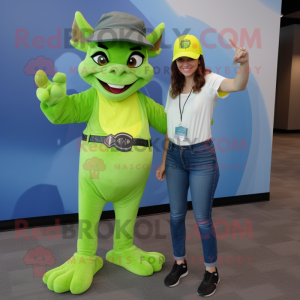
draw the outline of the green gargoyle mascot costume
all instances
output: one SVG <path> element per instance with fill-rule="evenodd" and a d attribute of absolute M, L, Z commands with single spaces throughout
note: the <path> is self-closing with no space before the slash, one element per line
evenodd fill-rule
<path fill-rule="evenodd" d="M 96 255 L 99 220 L 106 202 L 113 202 L 115 214 L 114 247 L 106 255 L 106 260 L 120 266 L 138 275 L 147 276 L 161 270 L 166 257 L 158 252 L 146 252 L 133 245 L 134 228 L 139 206 L 150 171 L 153 154 L 149 125 L 162 134 L 167 132 L 167 119 L 163 107 L 138 90 L 151 81 L 154 71 L 148 61 L 148 57 L 156 57 L 161 51 L 160 46 L 164 23 L 159 24 L 152 33 L 146 36 L 145 24 L 140 18 L 121 12 L 113 12 L 102 15 L 94 30 L 87 22 L 80 12 L 76 12 L 73 24 L 71 44 L 77 49 L 86 52 L 86 58 L 79 64 L 78 71 L 83 80 L 90 84 L 91 88 L 78 94 L 66 95 L 66 74 L 56 72 L 52 83 L 41 70 L 36 73 L 35 80 L 38 86 L 37 93 L 41 109 L 48 119 L 55 124 L 79 123 L 86 122 L 87 126 L 83 133 L 83 138 L 81 142 L 79 172 L 79 228 L 76 253 L 62 265 L 45 273 L 43 280 L 50 290 L 60 293 L 70 291 L 74 294 L 83 293 L 91 286 L 94 274 L 103 267 L 103 259 Z"/>

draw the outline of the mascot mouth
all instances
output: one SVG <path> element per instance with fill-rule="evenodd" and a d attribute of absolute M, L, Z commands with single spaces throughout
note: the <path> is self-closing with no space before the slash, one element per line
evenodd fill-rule
<path fill-rule="evenodd" d="M 136 81 L 131 84 L 127 85 L 115 85 L 109 84 L 99 79 L 98 80 L 103 87 L 109 92 L 116 94 L 118 94 L 126 91 L 129 87 L 133 85 Z"/>

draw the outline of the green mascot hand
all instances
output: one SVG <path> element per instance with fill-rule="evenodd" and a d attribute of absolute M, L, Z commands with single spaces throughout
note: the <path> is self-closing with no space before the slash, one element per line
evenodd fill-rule
<path fill-rule="evenodd" d="M 66 75 L 63 73 L 56 73 L 53 78 L 53 82 L 50 81 L 47 76 L 45 72 L 39 69 L 35 75 L 35 82 L 39 87 L 36 92 L 37 98 L 42 102 L 50 106 L 54 105 L 58 103 L 63 100 L 66 96 Z"/>

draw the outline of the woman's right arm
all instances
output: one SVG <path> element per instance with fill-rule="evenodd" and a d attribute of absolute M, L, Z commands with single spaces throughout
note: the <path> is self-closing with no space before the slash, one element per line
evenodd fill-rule
<path fill-rule="evenodd" d="M 167 153 L 168 145 L 169 147 L 169 142 L 168 133 L 166 132 L 165 144 L 164 149 L 162 160 L 162 162 L 158 169 L 156 171 L 156 176 L 158 180 L 163 181 L 166 176 L 165 171 L 165 165 Z"/>
<path fill-rule="evenodd" d="M 169 145 L 168 133 L 166 132 L 165 144 L 164 149 L 162 160 L 162 164 L 166 165 L 165 164 L 167 154 L 167 150 Z"/>

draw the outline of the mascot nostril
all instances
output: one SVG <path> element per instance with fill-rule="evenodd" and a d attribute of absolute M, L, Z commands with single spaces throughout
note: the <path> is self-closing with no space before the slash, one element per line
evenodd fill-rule
<path fill-rule="evenodd" d="M 98 227 L 102 211 L 107 202 L 113 202 L 116 223 L 114 235 L 113 248 L 106 255 L 106 260 L 124 268 L 133 273 L 142 276 L 148 276 L 161 270 L 165 257 L 161 253 L 144 251 L 133 244 L 134 228 L 139 206 L 150 171 L 151 167 L 143 168 L 152 164 L 153 150 L 149 125 L 162 134 L 167 132 L 167 118 L 163 107 L 138 90 L 151 81 L 154 71 L 147 59 L 160 55 L 161 50 L 160 46 L 164 23 L 160 24 L 147 36 L 144 21 L 130 14 L 119 12 L 103 14 L 94 29 L 89 25 L 80 12 L 76 12 L 72 28 L 71 44 L 78 50 L 86 53 L 86 57 L 79 65 L 78 70 L 80 75 L 91 87 L 87 90 L 78 94 L 66 95 L 66 74 L 56 72 L 52 83 L 40 69 L 34 78 L 38 86 L 37 93 L 41 109 L 50 122 L 57 124 L 79 123 L 86 122 L 87 125 L 82 135 L 79 168 L 79 216 L 77 250 L 72 257 L 61 266 L 47 272 L 43 278 L 49 289 L 59 293 L 70 291 L 73 295 L 83 293 L 91 286 L 93 277 L 103 266 L 103 259 L 96 255 L 98 242 Z M 142 166 L 133 168 L 122 166 Z"/>

